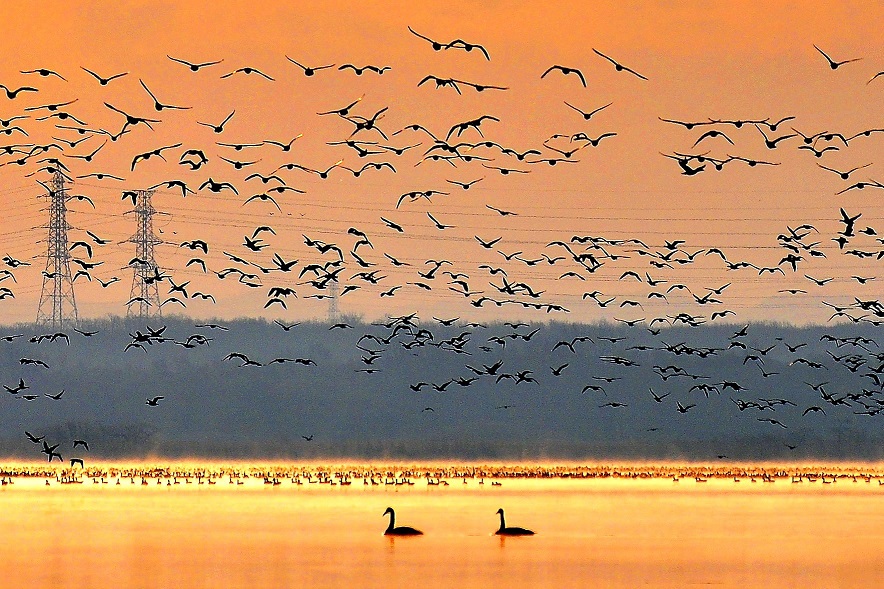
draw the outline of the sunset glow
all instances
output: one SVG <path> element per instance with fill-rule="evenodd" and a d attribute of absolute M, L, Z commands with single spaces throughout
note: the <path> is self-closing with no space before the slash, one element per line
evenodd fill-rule
<path fill-rule="evenodd" d="M 871 2 L 354 2 L 114 1 L 33 3 L 14 0 L 0 6 L 5 49 L 0 56 L 0 558 L 8 587 L 605 587 L 872 587 L 881 573 L 884 382 L 884 172 L 884 4 Z"/>

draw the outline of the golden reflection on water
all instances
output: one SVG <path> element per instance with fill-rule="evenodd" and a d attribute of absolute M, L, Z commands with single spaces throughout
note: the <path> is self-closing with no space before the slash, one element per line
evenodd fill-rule
<path fill-rule="evenodd" d="M 253 476 L 239 486 L 220 478 L 214 486 L 179 480 L 179 485 L 117 481 L 46 487 L 43 479 L 17 479 L 0 490 L 0 556 L 5 587 L 388 587 L 406 584 L 428 587 L 685 587 L 698 584 L 731 587 L 872 587 L 884 569 L 878 552 L 884 538 L 884 487 L 874 480 L 842 478 L 833 483 L 791 483 L 788 478 L 772 483 L 711 479 L 703 484 L 690 479 L 501 479 L 502 486 L 492 486 L 493 479 L 450 480 L 450 486 L 428 486 L 422 478 L 413 485 L 364 485 L 358 478 L 346 487 L 283 481 L 274 487 Z M 425 531 L 424 537 L 384 538 L 386 506 L 395 507 L 397 525 L 409 525 Z M 538 535 L 525 538 L 495 538 L 499 507 L 506 508 L 507 524 L 534 529 Z"/>

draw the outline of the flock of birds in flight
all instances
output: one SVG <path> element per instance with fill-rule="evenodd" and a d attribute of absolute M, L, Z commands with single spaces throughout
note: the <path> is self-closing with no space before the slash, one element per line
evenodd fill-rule
<path fill-rule="evenodd" d="M 577 153 L 616 139 L 617 131 L 560 133 L 527 150 L 504 145 L 485 137 L 485 130 L 502 121 L 491 113 L 461 121 L 438 133 L 414 122 L 392 132 L 381 122 L 391 110 L 385 106 L 364 112 L 362 98 L 316 113 L 349 124 L 350 133 L 327 142 L 367 161 L 360 167 L 343 166 L 343 158 L 328 166 L 288 161 L 264 173 L 256 171 L 267 150 L 287 159 L 301 135 L 282 140 L 216 141 L 222 155 L 179 142 L 132 154 L 128 172 L 157 161 L 176 163 L 187 177 L 158 180 L 149 189 L 240 198 L 244 186 L 261 185 L 262 190 L 242 200 L 242 207 L 265 207 L 267 221 L 244 236 L 239 251 L 215 253 L 216 246 L 205 239 L 187 239 L 176 246 L 194 253 L 182 270 L 223 280 L 233 276 L 243 288 L 268 289 L 263 308 L 287 311 L 293 299 L 329 299 L 360 290 L 375 290 L 381 298 L 395 297 L 403 289 L 415 292 L 452 291 L 475 309 L 504 306 L 550 313 L 571 313 L 571 309 L 544 296 L 545 289 L 524 276 L 533 268 L 565 267 L 556 280 L 592 284 L 594 275 L 606 273 L 638 295 L 626 296 L 588 289 L 580 299 L 601 309 L 641 315 L 610 318 L 661 338 L 663 326 L 698 327 L 737 313 L 723 307 L 730 283 L 699 287 L 672 279 L 672 273 L 701 260 L 714 261 L 723 272 L 750 272 L 756 280 L 804 276 L 802 284 L 787 283 L 778 293 L 794 297 L 825 287 L 837 277 L 814 276 L 806 266 L 833 253 L 873 263 L 884 259 L 884 240 L 875 228 L 862 222 L 863 213 L 840 207 L 840 231 L 828 236 L 812 222 L 788 227 L 776 238 L 783 257 L 769 265 L 738 259 L 716 246 L 691 250 L 684 239 L 665 239 L 659 247 L 641 239 L 580 235 L 554 240 L 535 254 L 507 247 L 507 236 L 474 236 L 476 251 L 491 257 L 469 269 L 441 257 L 418 263 L 374 245 L 408 234 L 411 228 L 394 218 L 397 212 L 419 201 L 433 204 L 456 188 L 467 192 L 486 177 L 445 178 L 446 187 L 412 189 L 391 200 L 390 211 L 378 219 L 382 234 L 351 226 L 336 243 L 301 234 L 312 261 L 302 262 L 279 251 L 262 260 L 278 231 L 268 222 L 286 206 L 285 197 L 307 192 L 291 184 L 287 172 L 297 171 L 319 181 L 341 174 L 398 173 L 392 158 L 423 148 L 415 167 L 441 161 L 451 171 L 481 168 L 510 178 L 530 173 L 532 165 L 574 165 Z M 120 171 L 94 168 L 109 144 L 125 144 L 128 135 L 164 124 L 158 113 L 193 110 L 192 106 L 166 104 L 143 79 L 138 79 L 157 116 L 101 101 L 122 122 L 117 132 L 90 126 L 76 114 L 78 98 L 29 106 L 0 122 L 0 135 L 31 137 L 30 122 L 53 123 L 52 142 L 0 144 L 0 168 L 24 167 L 52 195 L 51 176 L 60 174 L 68 181 L 126 182 Z M 714 118 L 686 121 L 660 116 L 662 122 L 701 132 L 688 150 L 663 153 L 687 177 L 732 165 L 777 166 L 782 162 L 739 155 L 735 132 L 746 128 L 771 154 L 790 145 L 820 161 L 831 152 L 857 150 L 884 128 L 867 128 L 850 132 L 798 130 L 794 115 L 743 119 Z M 383 322 L 384 333 L 364 333 L 356 342 L 366 374 L 380 372 L 375 364 L 395 341 L 409 351 L 429 346 L 458 355 L 491 354 L 519 342 L 529 342 L 542 327 L 510 322 L 511 330 L 477 345 L 472 336 L 485 324 L 433 317 L 442 328 L 463 328 L 460 334 L 442 339 L 412 313 Z M 875 384 L 859 393 L 832 394 L 825 383 L 809 384 L 829 405 L 854 407 L 859 414 L 876 415 L 884 410 L 884 357 L 873 338 L 829 336 L 836 347 L 849 346 L 855 353 L 829 355 L 835 363 Z M 725 348 L 696 347 L 683 343 L 634 346 L 598 357 L 621 370 L 641 365 L 627 350 L 660 351 L 679 357 L 706 358 L 737 348 L 746 352 L 741 366 L 755 366 L 766 379 L 764 359 L 780 342 L 759 348 L 746 346 L 747 326 L 733 335 Z M 503 359 L 467 363 L 469 373 L 438 383 L 418 381 L 409 385 L 414 392 L 469 386 L 481 379 L 536 385 L 538 376 L 533 369 L 503 371 Z M 125 266 L 135 269 L 148 266 L 145 283 L 169 286 L 160 305 L 186 306 L 193 300 L 215 304 L 216 295 L 136 256 Z M 97 281 L 104 289 L 121 280 L 118 276 L 100 277 L 96 271 L 104 262 L 92 258 L 113 241 L 86 229 L 70 246 L 73 280 Z M 856 295 L 851 303 L 823 302 L 832 309 L 831 318 L 862 326 L 884 323 L 884 304 L 874 298 Z M 687 379 L 696 383 L 689 389 L 703 394 L 745 391 L 739 382 L 691 373 L 675 363 L 652 370 L 662 381 Z M 202 331 L 179 339 L 167 336 L 163 327 L 135 331 L 124 349 L 145 351 L 166 341 L 190 350 L 213 340 Z M 306 65 L 286 55 L 286 60 L 308 79 L 333 69 L 357 76 L 385 76 L 391 66 L 343 64 Z M 855 177 L 874 163 L 863 161 L 849 169 L 816 164 L 846 183 L 836 194 L 884 187 L 878 180 Z M 428 75 L 417 82 L 444 91 L 507 92 L 506 86 Z M 462 51 L 492 61 L 486 47 L 460 39 L 439 42 L 409 27 L 410 34 L 436 51 Z M 314 359 L 283 357 L 261 361 L 233 350 L 222 361 L 239 361 L 242 368 L 292 363 L 308 368 L 318 365 Z M 220 140 L 237 116 L 235 107 L 221 117 L 192 120 Z M 739 411 L 771 411 L 794 402 L 787 399 L 732 399 Z M 576 67 L 553 64 L 539 75 L 551 85 L 559 75 L 587 86 L 586 75 Z M 169 55 L 168 59 L 194 73 L 222 70 L 224 59 L 196 62 Z M 33 263 L 6 254 L 0 280 L 12 282 Z M 40 87 L 0 85 L 10 104 L 42 93 Z M 570 351 L 605 338 L 586 334 L 555 344 L 548 354 Z M 592 47 L 595 56 L 642 84 L 649 77 Z M 784 344 L 794 356 L 789 363 L 813 370 L 829 370 L 822 362 L 794 355 L 806 343 Z M 248 65 L 225 72 L 219 77 L 251 76 L 267 83 L 277 78 Z M 586 109 L 565 101 L 584 123 L 602 115 L 613 103 Z M 28 432 L 27 436 L 49 459 L 62 459 L 58 446 Z M 82 70 L 103 88 L 131 74 L 127 71 L 105 76 L 83 66 Z M 7 393 L 29 401 L 36 400 L 23 376 L 17 384 L 3 385 Z M 649 317 L 644 310 L 647 304 L 673 305 L 692 310 Z M 620 377 L 601 376 L 580 391 L 601 393 Z M 64 331 L 30 337 L 30 343 L 71 342 Z M 425 213 L 433 228 L 442 232 L 454 227 L 437 211 Z M 485 204 L 486 213 L 503 222 L 520 212 Z M 68 80 L 51 68 L 23 70 L 22 75 Z M 212 159 L 225 163 L 229 176 L 203 176 Z M 832 71 L 861 60 L 857 58 L 836 61 L 815 45 Z M 21 357 L 22 369 L 49 369 L 41 359 Z M 389 285 L 392 269 L 408 272 L 412 279 Z M 682 415 L 698 405 L 681 399 L 674 408 Z M 860 288 L 878 277 L 858 274 L 851 277 Z M 626 401 L 606 400 L 599 408 L 628 408 Z M 137 190 L 122 190 L 122 199 L 138 205 Z M 89 196 L 67 195 L 68 202 L 96 203 Z M 761 415 L 758 420 L 787 430 L 786 423 Z M 559 377 L 571 363 L 549 367 L 552 377 Z M 11 286 L 2 285 L 0 300 L 16 297 Z M 649 390 L 652 401 L 661 405 L 669 395 Z M 227 328 L 218 323 L 202 323 L 197 328 L 222 331 Z M 160 407 L 164 394 L 146 399 L 147 407 Z M 809 405 L 802 415 L 825 412 L 823 405 Z M 882 83 L 883 71 L 873 74 L 867 85 Z M 354 326 L 338 321 L 329 330 L 349 330 Z M 712 156 L 704 148 L 724 147 L 724 155 Z M 126 305 L 154 303 L 134 296 Z M 298 325 L 275 321 L 286 333 Z M 10 343 L 25 334 L 10 334 L 0 339 Z M 420 137 L 416 142 L 396 143 L 399 137 Z M 92 147 L 82 152 L 72 151 L 87 140 Z M 73 447 L 89 448 L 84 440 L 74 440 Z M 473 133 L 480 137 L 471 143 L 462 139 Z M 218 258 L 228 266 L 210 269 Z M 84 338 L 98 332 L 76 329 Z M 277 277 L 280 282 L 267 287 L 264 281 Z M 67 165 L 84 167 L 75 175 Z M 613 347 L 623 338 L 606 338 Z M 642 268 L 625 260 L 648 262 Z M 57 277 L 46 268 L 44 280 Z M 58 401 L 64 393 L 44 395 Z M 240 157 L 254 151 L 263 157 Z"/>

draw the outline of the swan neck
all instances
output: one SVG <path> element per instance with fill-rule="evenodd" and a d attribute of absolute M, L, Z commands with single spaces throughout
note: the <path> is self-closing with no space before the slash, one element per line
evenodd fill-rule
<path fill-rule="evenodd" d="M 502 512 L 498 515 L 500 515 L 500 531 L 504 530 L 505 528 L 505 524 L 504 513 Z"/>
<path fill-rule="evenodd" d="M 393 511 L 389 512 L 390 519 L 389 524 L 387 528 L 387 531 L 391 531 L 394 529 L 394 525 L 395 515 Z"/>

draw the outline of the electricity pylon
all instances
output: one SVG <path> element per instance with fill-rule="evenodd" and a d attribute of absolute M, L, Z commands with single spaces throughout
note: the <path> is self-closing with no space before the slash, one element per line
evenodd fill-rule
<path fill-rule="evenodd" d="M 49 224 L 41 226 L 48 229 L 46 263 L 36 321 L 37 325 L 47 326 L 58 331 L 67 325 L 77 325 L 78 315 L 70 266 L 71 255 L 68 246 L 67 230 L 72 228 L 66 219 L 68 197 L 65 187 L 65 177 L 60 171 L 56 171 L 52 178 L 48 194 L 43 197 L 50 200 L 49 210 L 50 214 Z"/>
<path fill-rule="evenodd" d="M 159 214 L 166 214 L 155 210 L 151 202 L 154 191 L 146 190 L 136 190 L 135 208 L 124 214 L 135 214 L 137 225 L 137 232 L 126 241 L 136 245 L 136 254 L 129 264 L 133 269 L 133 279 L 127 309 L 127 317 L 136 317 L 145 318 L 162 315 L 158 283 L 165 279 L 155 261 L 154 248 L 164 242 L 153 233 L 153 216 Z"/>
<path fill-rule="evenodd" d="M 338 285 L 336 280 L 331 280 L 329 287 L 329 296 L 328 319 L 331 324 L 339 323 L 340 319 L 340 313 L 338 305 L 339 292 Z"/>

